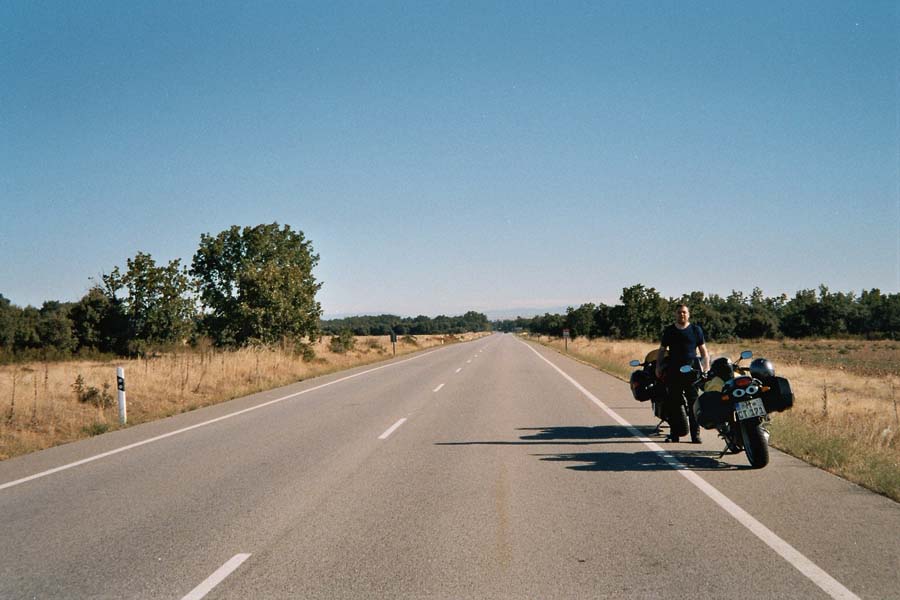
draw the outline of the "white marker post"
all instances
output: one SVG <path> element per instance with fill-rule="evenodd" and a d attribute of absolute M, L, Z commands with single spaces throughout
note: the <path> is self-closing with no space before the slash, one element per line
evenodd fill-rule
<path fill-rule="evenodd" d="M 124 367 L 117 367 L 117 374 L 118 404 L 120 425 L 126 424 L 127 418 L 126 401 L 125 384 Z"/>

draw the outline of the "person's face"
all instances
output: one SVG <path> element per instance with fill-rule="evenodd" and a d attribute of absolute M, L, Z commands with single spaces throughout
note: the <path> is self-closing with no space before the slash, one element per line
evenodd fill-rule
<path fill-rule="evenodd" d="M 688 307 L 681 307 L 676 310 L 676 322 L 680 325 L 686 325 L 689 321 L 689 317 L 690 315 Z"/>

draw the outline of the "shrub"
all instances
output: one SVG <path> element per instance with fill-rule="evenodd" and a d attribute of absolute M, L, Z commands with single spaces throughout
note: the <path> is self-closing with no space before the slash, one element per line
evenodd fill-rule
<path fill-rule="evenodd" d="M 308 363 L 313 361 L 316 359 L 316 355 L 315 350 L 311 344 L 303 342 L 298 342 L 295 346 L 295 353 L 301 355 L 304 362 Z"/>
<path fill-rule="evenodd" d="M 106 408 L 113 406 L 113 397 L 110 392 L 110 385 L 108 382 L 103 384 L 103 389 L 102 391 L 95 387 L 91 386 L 85 386 L 84 378 L 79 374 L 72 386 L 74 392 L 78 401 L 82 403 L 88 403 L 98 407 Z"/>
<path fill-rule="evenodd" d="M 356 340 L 351 330 L 349 329 L 344 329 L 337 335 L 332 337 L 329 347 L 332 352 L 339 354 L 345 353 L 355 347 Z"/>
<path fill-rule="evenodd" d="M 90 425 L 83 427 L 82 430 L 86 435 L 91 436 L 101 435 L 109 430 L 109 426 L 107 423 L 95 422 Z"/>

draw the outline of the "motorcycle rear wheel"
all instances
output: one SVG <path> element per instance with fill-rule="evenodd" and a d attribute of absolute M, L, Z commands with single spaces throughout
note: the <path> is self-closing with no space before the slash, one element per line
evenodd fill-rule
<path fill-rule="evenodd" d="M 755 469 L 759 469 L 764 467 L 769 463 L 768 436 L 763 427 L 761 421 L 754 419 L 746 421 L 741 421 L 740 426 L 744 449 L 751 467 Z"/>

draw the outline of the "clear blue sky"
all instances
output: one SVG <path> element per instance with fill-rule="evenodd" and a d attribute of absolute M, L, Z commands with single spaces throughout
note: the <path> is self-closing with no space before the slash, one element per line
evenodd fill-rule
<path fill-rule="evenodd" d="M 671 297 L 693 289 L 722 294 L 759 286 L 769 296 L 825 284 L 833 290 L 900 292 L 900 13 L 897 2 L 358 2 L 40 2 L 10 0 L 0 4 L 0 292 L 18 306 L 82 297 L 94 278 L 143 250 L 162 263 L 178 257 L 188 265 L 203 233 L 276 221 L 303 231 L 322 258 L 315 274 L 325 285 L 319 296 L 325 313 L 459 314 L 464 311 L 616 302 L 623 287 L 642 282 Z"/>

